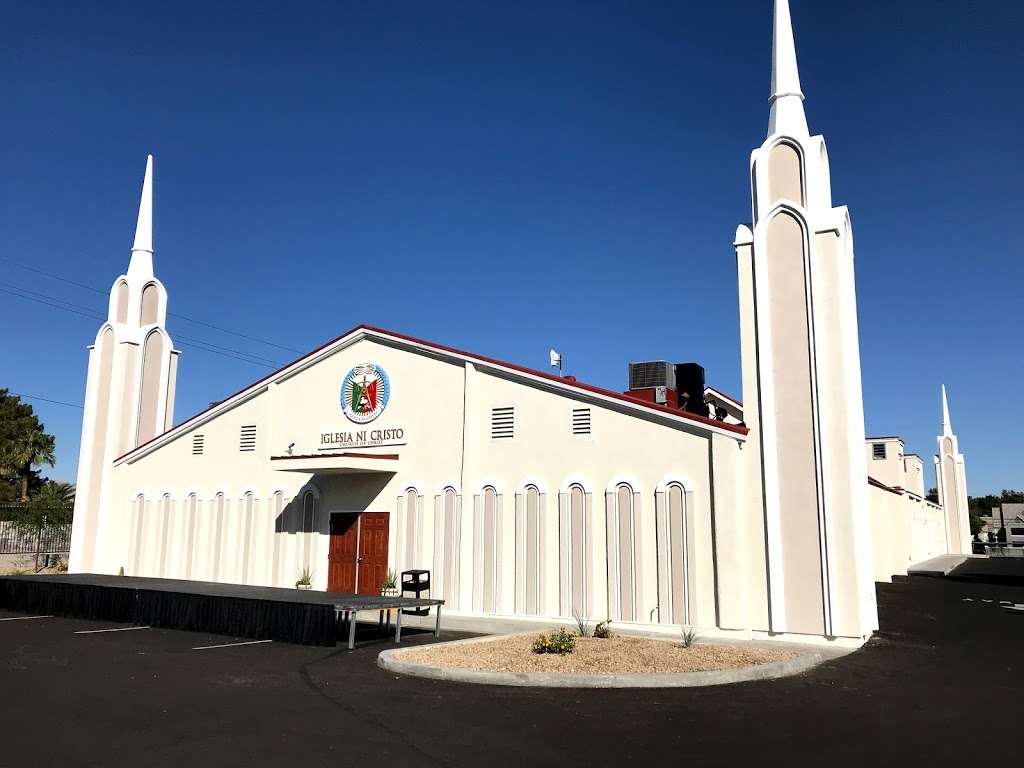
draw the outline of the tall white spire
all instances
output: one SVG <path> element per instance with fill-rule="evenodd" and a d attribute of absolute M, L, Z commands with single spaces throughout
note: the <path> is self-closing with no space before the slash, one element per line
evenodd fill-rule
<path fill-rule="evenodd" d="M 116 489 L 112 479 L 113 463 L 117 457 L 166 430 L 172 425 L 178 355 L 166 327 L 167 292 L 153 272 L 153 183 L 152 179 L 153 157 L 148 155 L 132 252 L 127 272 L 114 280 L 110 294 L 107 319 L 100 327 L 94 344 L 90 348 L 69 567 L 74 572 L 116 572 L 122 563 L 118 544 L 107 544 L 107 510 L 116 504 Z"/>
<path fill-rule="evenodd" d="M 773 53 L 769 127 L 768 136 L 780 133 L 798 136 L 807 136 L 809 132 L 803 107 L 803 95 L 800 84 L 790 12 L 788 0 L 775 0 L 773 32 Z"/>
<path fill-rule="evenodd" d="M 935 458 L 936 482 L 940 504 L 943 508 L 946 524 L 947 552 L 951 554 L 967 554 L 971 553 L 969 513 L 969 503 L 966 488 L 966 468 L 964 456 L 959 449 L 958 439 L 952 429 L 945 386 L 942 384 L 942 433 L 937 437 L 938 453 Z"/>
<path fill-rule="evenodd" d="M 153 157 L 150 153 L 147 157 L 147 162 L 141 196 L 135 236 L 129 270 L 129 275 L 143 272 L 147 275 L 152 275 L 153 235 L 153 206 L 152 185 Z"/>

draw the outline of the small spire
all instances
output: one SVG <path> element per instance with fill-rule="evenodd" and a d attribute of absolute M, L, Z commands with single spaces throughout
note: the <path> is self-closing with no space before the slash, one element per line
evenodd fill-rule
<path fill-rule="evenodd" d="M 953 435 L 949 413 L 949 411 L 946 390 L 944 384 L 941 385 L 942 401 L 942 432 L 943 436 L 951 436 Z"/>
<path fill-rule="evenodd" d="M 153 157 L 150 153 L 147 157 L 147 162 L 142 190 L 134 244 L 132 250 L 153 252 L 152 237 L 152 175 Z"/>
<path fill-rule="evenodd" d="M 790 12 L 788 0 L 775 0 L 774 11 L 772 73 L 770 104 L 770 112 L 768 136 L 780 133 L 805 136 L 809 133 L 803 106 L 803 95 L 800 84 Z"/>
<path fill-rule="evenodd" d="M 153 242 L 152 225 L 153 219 L 152 184 L 153 157 L 150 153 L 147 157 L 147 162 L 141 196 L 136 230 L 128 272 L 131 275 L 138 275 L 145 279 L 153 276 Z"/>

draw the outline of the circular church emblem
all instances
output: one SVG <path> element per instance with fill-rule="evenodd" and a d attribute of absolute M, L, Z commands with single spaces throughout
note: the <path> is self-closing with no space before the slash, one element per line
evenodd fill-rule
<path fill-rule="evenodd" d="M 380 415 L 387 405 L 390 394 L 390 386 L 388 376 L 383 369 L 371 363 L 354 366 L 344 378 L 341 390 L 341 405 L 344 413 L 349 420 L 362 424 L 372 421 Z"/>

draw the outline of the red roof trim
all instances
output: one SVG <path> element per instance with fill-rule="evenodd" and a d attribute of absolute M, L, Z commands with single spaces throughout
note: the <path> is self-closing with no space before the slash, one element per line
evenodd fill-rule
<path fill-rule="evenodd" d="M 505 368 L 554 382 L 566 387 L 597 394 L 651 410 L 747 436 L 749 430 L 745 427 L 734 425 L 656 404 L 610 390 L 557 376 L 552 374 L 428 341 L 404 334 L 366 324 L 362 324 L 330 340 L 214 404 L 195 414 L 179 424 L 116 458 L 115 462 L 132 455 L 151 443 L 161 439 L 172 432 L 180 430 L 209 411 L 260 385 L 300 362 L 313 356 L 345 338 L 361 331 L 385 335 L 439 351 L 457 355 Z"/>
<path fill-rule="evenodd" d="M 577 381 L 568 381 L 564 378 L 549 373 L 427 341 L 403 334 L 362 324 L 359 329 L 389 335 L 413 343 L 510 369 L 560 384 L 564 386 L 605 396 L 625 402 L 711 426 L 717 427 L 743 435 L 748 433 L 748 429 L 709 418 L 667 407 L 611 390 Z"/>
<path fill-rule="evenodd" d="M 341 453 L 329 453 L 302 455 L 270 456 L 271 461 L 278 460 L 316 459 L 323 458 L 347 458 L 370 459 L 399 460 L 399 454 L 372 454 L 352 452 L 343 452 Z"/>

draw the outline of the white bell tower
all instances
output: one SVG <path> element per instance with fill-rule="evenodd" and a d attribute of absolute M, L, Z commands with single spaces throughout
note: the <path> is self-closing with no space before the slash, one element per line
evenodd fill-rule
<path fill-rule="evenodd" d="M 944 511 L 947 547 L 947 552 L 951 554 L 972 554 L 971 539 L 964 456 L 959 452 L 958 439 L 952 429 L 945 386 L 941 388 L 942 404 L 942 415 L 941 434 L 937 437 L 938 454 L 935 458 L 936 482 L 939 502 Z"/>
<path fill-rule="evenodd" d="M 153 158 L 148 156 L 134 242 L 127 273 L 118 277 L 111 288 L 107 320 L 99 329 L 94 343 L 90 348 L 69 569 L 74 572 L 104 572 L 113 570 L 103 552 L 105 512 L 109 502 L 111 466 L 116 458 L 161 433 L 172 425 L 176 371 L 178 354 L 165 328 L 167 292 L 153 272 L 152 204 Z"/>
<path fill-rule="evenodd" d="M 861 637 L 877 628 L 870 542 L 866 462 L 863 454 L 864 426 L 851 221 L 846 207 L 833 207 L 828 157 L 823 137 L 810 135 L 804 109 L 788 0 L 776 0 L 773 30 L 773 66 L 767 139 L 751 155 L 752 224 L 738 227 L 735 244 L 738 265 L 745 420 L 751 431 L 747 482 L 753 503 L 763 503 L 769 628 L 774 632 Z"/>

